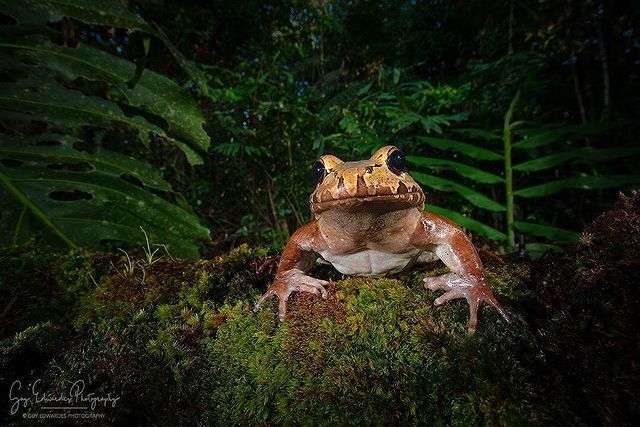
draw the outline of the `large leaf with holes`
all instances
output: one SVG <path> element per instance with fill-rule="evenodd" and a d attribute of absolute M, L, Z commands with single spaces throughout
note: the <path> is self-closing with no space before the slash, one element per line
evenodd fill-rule
<path fill-rule="evenodd" d="M 448 151 L 453 151 L 478 160 L 484 160 L 495 161 L 502 160 L 503 156 L 490 150 L 460 141 L 435 137 L 418 137 L 418 139 L 425 142 L 431 146 L 438 149 Z"/>
<path fill-rule="evenodd" d="M 94 154 L 73 147 L 82 141 L 71 136 L 52 133 L 46 133 L 28 138 L 3 136 L 0 146 L 0 159 L 13 159 L 29 161 L 47 158 L 50 163 L 48 168 L 55 169 L 57 164 L 70 166 L 83 164 L 93 168 L 91 165 L 99 165 L 101 173 L 105 173 L 117 177 L 124 178 L 128 176 L 135 178 L 145 187 L 170 193 L 171 187 L 152 167 L 133 158 L 116 153 L 99 147 Z"/>
<path fill-rule="evenodd" d="M 94 81 L 104 81 L 113 87 L 112 96 L 122 102 L 134 107 L 140 107 L 151 113 L 156 114 L 166 121 L 170 132 L 204 150 L 208 149 L 209 139 L 203 128 L 204 119 L 197 105 L 185 91 L 173 81 L 148 69 L 144 70 L 138 83 L 132 88 L 126 83 L 134 77 L 136 67 L 134 63 L 81 43 L 76 48 L 65 47 L 53 44 L 49 39 L 39 36 L 31 36 L 8 42 L 0 42 L 0 46 L 16 53 L 18 58 L 26 63 L 48 68 L 61 77 L 69 81 L 82 77 Z"/>
<path fill-rule="evenodd" d="M 411 174 L 416 180 L 422 184 L 440 191 L 454 191 L 470 202 L 479 207 L 493 211 L 505 211 L 506 209 L 503 205 L 470 188 L 455 182 L 442 178 L 418 172 L 412 172 Z"/>
<path fill-rule="evenodd" d="M 164 32 L 158 28 L 151 25 L 134 13 L 128 10 L 125 2 L 118 0 L 24 0 L 20 1 L 10 0 L 0 0 L 0 10 L 4 12 L 17 20 L 19 25 L 24 31 L 39 32 L 46 27 L 47 23 L 60 21 L 65 17 L 69 17 L 85 23 L 131 29 L 151 35 L 161 40 L 180 65 L 194 80 L 206 95 L 207 89 L 206 81 L 201 71 L 197 69 L 195 65 L 184 57 L 171 42 Z"/>
<path fill-rule="evenodd" d="M 491 239 L 496 240 L 506 240 L 507 236 L 503 233 L 481 222 L 465 216 L 457 212 L 429 204 L 424 204 L 425 211 L 431 212 L 448 217 L 459 225 Z"/>
<path fill-rule="evenodd" d="M 166 191 L 171 189 L 167 183 L 151 169 L 135 159 L 105 150 L 90 154 L 73 148 L 74 138 L 56 135 L 44 135 L 28 140 L 5 140 L 0 145 L 0 183 L 51 231 L 68 244 L 96 247 L 104 240 L 128 241 L 136 244 L 145 241 L 140 226 L 148 232 L 153 242 L 166 244 L 170 252 L 178 256 L 196 257 L 198 253 L 194 240 L 209 238 L 209 231 L 201 225 L 195 216 L 149 191 L 149 188 Z"/>
<path fill-rule="evenodd" d="M 444 159 L 416 156 L 408 156 L 407 159 L 412 163 L 416 165 L 429 167 L 434 170 L 443 169 L 449 169 L 453 170 L 460 175 L 479 183 L 492 184 L 504 183 L 504 179 L 496 175 L 462 163 Z"/>
<path fill-rule="evenodd" d="M 197 106 L 184 90 L 168 78 L 148 70 L 144 70 L 138 84 L 131 88 L 126 84 L 135 74 L 135 64 L 86 45 L 82 44 L 73 49 L 55 45 L 46 38 L 39 36 L 21 37 L 9 43 L 0 41 L 0 47 L 13 54 L 14 61 L 22 61 L 19 65 L 24 69 L 26 65 L 34 65 L 52 70 L 56 75 L 69 81 L 82 77 L 91 80 L 105 82 L 113 87 L 111 97 L 121 102 L 157 115 L 167 124 L 168 132 L 188 141 L 200 149 L 207 150 L 209 143 L 209 139 L 202 127 L 204 120 Z M 179 139 L 167 138 L 184 151 L 191 164 L 202 164 L 202 159 L 196 152 Z M 67 90 L 51 79 L 47 79 L 50 83 L 50 87 Z M 0 64 L 1 68 L 15 69 L 17 64 Z M 150 129 L 146 129 L 142 135 L 145 139 Z M 31 104 L 26 104 L 20 109 L 24 110 Z M 8 104 L 7 109 L 13 108 Z"/>
<path fill-rule="evenodd" d="M 169 141 L 185 149 L 185 144 L 169 135 L 161 128 L 151 123 L 140 115 L 126 115 L 117 103 L 98 97 L 88 96 L 79 91 L 66 88 L 49 76 L 42 74 L 36 74 L 24 78 L 16 82 L 0 83 L 0 117 L 15 119 L 44 121 L 64 129 L 76 128 L 85 125 L 105 127 L 109 128 L 120 125 L 126 125 L 138 131 L 143 141 L 148 142 L 150 135 L 154 133 L 164 137 Z M 202 159 L 194 152 L 186 151 L 187 156 L 192 164 L 202 163 Z"/>
<path fill-rule="evenodd" d="M 614 176 L 596 176 L 574 177 L 553 181 L 543 184 L 521 189 L 514 192 L 514 195 L 521 197 L 541 197 L 551 195 L 566 189 L 574 189 L 589 190 L 600 189 L 617 188 L 636 184 L 640 184 L 640 175 L 616 175 Z"/>

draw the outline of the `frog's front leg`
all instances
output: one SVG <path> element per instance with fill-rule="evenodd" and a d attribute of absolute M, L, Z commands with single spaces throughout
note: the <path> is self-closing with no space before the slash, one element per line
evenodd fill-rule
<path fill-rule="evenodd" d="M 324 286 L 329 285 L 328 281 L 317 279 L 306 274 L 313 266 L 318 256 L 318 252 L 322 250 L 324 243 L 318 229 L 317 221 L 313 221 L 300 228 L 292 235 L 283 252 L 273 284 L 261 297 L 254 306 L 254 313 L 259 310 L 264 301 L 277 295 L 279 302 L 279 321 L 284 321 L 286 313 L 286 302 L 293 291 L 306 292 L 320 295 L 323 299 L 327 298 L 328 294 Z"/>
<path fill-rule="evenodd" d="M 475 248 L 458 225 L 445 217 L 427 212 L 423 212 L 421 220 L 412 238 L 412 242 L 416 247 L 433 252 L 450 269 L 450 273 L 435 277 L 428 277 L 424 279 L 425 287 L 430 290 L 445 290 L 446 292 L 435 300 L 435 304 L 439 305 L 456 298 L 466 298 L 470 308 L 469 332 L 473 333 L 477 327 L 478 310 L 482 302 L 486 302 L 495 307 L 502 316 L 510 323 L 509 317 L 494 296 L 485 278 L 482 264 Z"/>

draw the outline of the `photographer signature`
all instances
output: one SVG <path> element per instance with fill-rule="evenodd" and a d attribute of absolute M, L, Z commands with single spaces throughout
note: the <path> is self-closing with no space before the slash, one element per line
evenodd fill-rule
<path fill-rule="evenodd" d="M 12 403 L 10 409 L 11 416 L 16 414 L 20 408 L 26 409 L 32 405 L 40 405 L 40 409 L 79 410 L 84 410 L 88 409 L 95 410 L 98 405 L 105 407 L 115 407 L 120 397 L 111 395 L 111 392 L 105 396 L 97 395 L 94 393 L 85 393 L 85 384 L 84 380 L 77 380 L 71 385 L 67 394 L 61 393 L 57 395 L 38 390 L 40 379 L 38 379 L 23 390 L 23 383 L 19 380 L 15 380 L 12 384 L 9 391 L 9 398 Z"/>

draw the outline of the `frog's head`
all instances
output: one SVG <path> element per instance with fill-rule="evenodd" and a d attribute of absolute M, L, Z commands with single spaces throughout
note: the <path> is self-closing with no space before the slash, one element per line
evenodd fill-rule
<path fill-rule="evenodd" d="M 420 187 L 407 172 L 405 155 L 395 146 L 385 146 L 374 153 L 368 160 L 349 162 L 344 162 L 333 155 L 324 155 L 313 165 L 313 172 L 314 178 L 317 182 L 317 187 L 310 197 L 310 206 L 312 211 L 316 216 L 323 212 L 331 209 L 352 210 L 374 210 L 386 212 L 420 206 L 425 202 L 425 195 Z"/>

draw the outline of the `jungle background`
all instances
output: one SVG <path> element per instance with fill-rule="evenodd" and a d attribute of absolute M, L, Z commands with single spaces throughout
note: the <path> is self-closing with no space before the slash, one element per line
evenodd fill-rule
<path fill-rule="evenodd" d="M 310 167 L 320 154 L 331 153 L 346 160 L 365 158 L 382 145 L 395 144 L 409 155 L 409 169 L 428 194 L 428 207 L 453 218 L 474 235 L 492 240 L 493 249 L 507 251 L 524 242 L 534 254 L 578 239 L 581 226 L 613 203 L 617 190 L 640 182 L 636 120 L 640 53 L 637 9 L 624 2 L 237 2 L 106 2 L 18 3 L 3 2 L 2 83 L 2 236 L 7 245 L 34 239 L 48 244 L 112 249 L 136 247 L 148 237 L 178 256 L 214 255 L 245 242 L 281 248 L 293 231 L 310 219 L 307 198 L 313 188 Z"/>
<path fill-rule="evenodd" d="M 264 423 L 319 422 L 490 424 L 552 423 L 625 424 L 638 415 L 637 353 L 639 241 L 639 132 L 640 10 L 632 1 L 252 1 L 0 0 L 0 325 L 2 332 L 0 383 L 38 378 L 51 390 L 62 390 L 79 375 L 97 391 L 117 391 L 123 398 L 109 420 L 145 423 Z M 441 270 L 419 270 L 394 280 L 341 279 L 330 270 L 321 270 L 339 282 L 327 307 L 305 295 L 294 300 L 291 323 L 280 326 L 268 310 L 255 317 L 247 309 L 273 278 L 268 263 L 298 227 L 310 220 L 311 166 L 321 154 L 333 154 L 346 161 L 364 158 L 383 145 L 396 145 L 408 156 L 410 172 L 427 193 L 426 209 L 450 217 L 466 229 L 487 265 L 490 281 L 520 326 L 509 330 L 488 310 L 483 311 L 484 332 L 475 340 L 464 334 L 466 310 L 462 303 L 437 312 L 418 278 Z M 325 372 L 303 363 L 309 359 L 326 364 Z M 12 405 L 2 393 L 3 412 Z M 20 423 L 8 413 L 1 420 Z"/>

